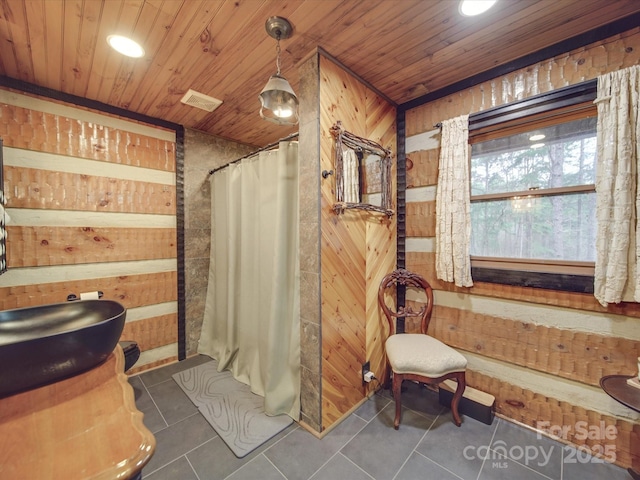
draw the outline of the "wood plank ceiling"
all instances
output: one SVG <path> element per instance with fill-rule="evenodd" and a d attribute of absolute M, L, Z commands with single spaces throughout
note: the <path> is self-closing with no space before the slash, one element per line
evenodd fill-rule
<path fill-rule="evenodd" d="M 0 0 L 0 75 L 118 107 L 259 147 L 281 138 L 297 128 L 277 126 L 260 119 L 258 94 L 271 74 L 275 73 L 275 40 L 267 35 L 264 25 L 267 18 L 276 15 L 288 18 L 295 28 L 292 38 L 282 41 L 282 72 L 299 94 L 298 64 L 319 46 L 398 105 L 595 28 L 640 12 L 640 0 L 501 0 L 485 15 L 469 19 L 458 14 L 458 0 Z M 105 39 L 112 32 L 131 36 L 143 45 L 147 54 L 141 59 L 129 59 L 112 51 Z M 189 88 L 224 101 L 221 107 L 210 113 L 179 102 Z"/>

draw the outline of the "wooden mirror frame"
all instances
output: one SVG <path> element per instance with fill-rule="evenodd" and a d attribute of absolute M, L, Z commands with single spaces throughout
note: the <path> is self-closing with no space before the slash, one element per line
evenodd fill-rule
<path fill-rule="evenodd" d="M 389 217 L 393 216 L 395 212 L 392 208 L 392 194 L 391 169 L 392 155 L 390 150 L 386 149 L 379 144 L 370 140 L 356 135 L 343 129 L 341 121 L 337 121 L 329 130 L 335 141 L 335 167 L 336 189 L 336 203 L 332 208 L 338 214 L 342 213 L 347 209 L 358 209 L 383 213 Z M 366 203 L 344 202 L 343 167 L 343 145 L 359 152 L 368 152 L 380 156 L 381 178 L 381 206 Z"/>

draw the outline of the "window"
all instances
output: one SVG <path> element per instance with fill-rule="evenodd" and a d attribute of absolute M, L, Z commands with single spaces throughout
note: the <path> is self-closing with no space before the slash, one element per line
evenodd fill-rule
<path fill-rule="evenodd" d="M 596 91 L 585 93 L 585 84 L 542 96 L 502 108 L 502 113 L 494 111 L 484 114 L 484 119 L 470 118 L 471 165 L 471 256 L 473 281 L 484 281 L 576 291 L 593 291 L 593 271 L 596 233 L 595 210 L 596 122 L 596 109 L 590 98 Z M 557 97 L 549 102 L 549 95 Z"/>

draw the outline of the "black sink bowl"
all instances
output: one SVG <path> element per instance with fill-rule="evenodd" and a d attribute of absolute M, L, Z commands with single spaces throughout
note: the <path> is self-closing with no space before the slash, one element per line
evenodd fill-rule
<path fill-rule="evenodd" d="M 126 310 L 120 303 L 109 300 L 85 300 L 0 311 L 0 397 L 5 397 L 16 393 L 50 384 L 86 371 L 102 363 L 113 351 L 118 342 L 125 324 Z"/>

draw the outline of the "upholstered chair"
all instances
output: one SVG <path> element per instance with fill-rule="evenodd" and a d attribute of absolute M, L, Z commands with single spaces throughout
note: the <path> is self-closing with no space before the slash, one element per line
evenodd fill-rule
<path fill-rule="evenodd" d="M 392 375 L 392 390 L 395 403 L 395 414 L 394 427 L 398 430 L 401 417 L 401 387 L 404 379 L 428 384 L 437 384 L 447 379 L 457 380 L 457 387 L 450 405 L 454 422 L 457 426 L 461 425 L 458 407 L 466 385 L 465 372 L 467 361 L 465 357 L 452 348 L 427 334 L 433 306 L 433 291 L 428 282 L 421 276 L 403 269 L 398 269 L 384 277 L 379 287 L 378 302 L 389 324 L 389 335 L 385 343 L 388 366 L 385 376 L 385 383 L 388 385 Z M 400 285 L 406 287 L 407 291 L 417 288 L 427 299 L 418 311 L 402 307 L 396 310 L 388 305 L 395 302 L 395 290 Z M 396 333 L 397 318 L 417 318 L 420 322 L 420 333 Z"/>

